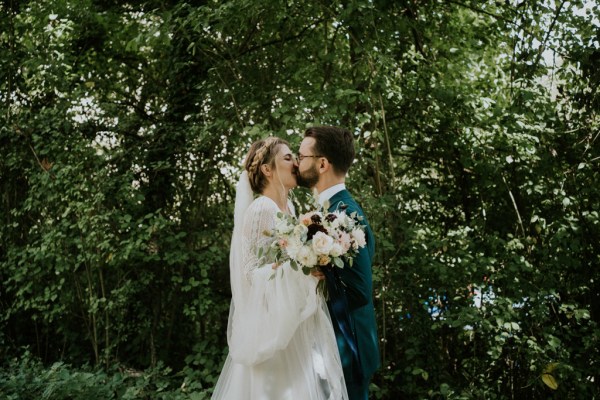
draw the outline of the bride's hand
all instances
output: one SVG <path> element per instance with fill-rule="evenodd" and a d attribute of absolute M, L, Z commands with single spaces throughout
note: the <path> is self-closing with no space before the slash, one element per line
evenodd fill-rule
<path fill-rule="evenodd" d="M 320 280 L 324 280 L 325 279 L 325 275 L 319 269 L 315 268 L 313 268 L 310 273 L 312 273 L 310 274 Z"/>

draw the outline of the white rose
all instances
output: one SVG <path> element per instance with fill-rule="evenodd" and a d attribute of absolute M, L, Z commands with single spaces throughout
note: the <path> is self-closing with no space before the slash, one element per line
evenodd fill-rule
<path fill-rule="evenodd" d="M 318 260 L 317 256 L 314 252 L 312 248 L 308 246 L 302 246 L 299 250 L 296 257 L 297 261 L 303 265 L 308 267 L 312 267 L 316 265 Z"/>
<path fill-rule="evenodd" d="M 354 249 L 357 249 L 361 247 L 364 247 L 366 244 L 365 234 L 363 230 L 358 228 L 356 228 L 352 230 L 352 237 L 354 241 L 353 245 Z"/>
<path fill-rule="evenodd" d="M 336 242 L 336 243 L 333 244 L 330 252 L 330 256 L 334 257 L 338 257 L 342 255 L 344 252 L 344 250 L 341 244 Z"/>
<path fill-rule="evenodd" d="M 333 238 L 324 233 L 319 231 L 313 236 L 312 241 L 312 247 L 316 254 L 323 254 L 328 255 L 334 243 Z"/>

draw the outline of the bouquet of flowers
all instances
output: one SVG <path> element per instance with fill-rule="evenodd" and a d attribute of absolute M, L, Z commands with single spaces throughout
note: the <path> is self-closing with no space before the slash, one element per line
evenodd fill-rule
<path fill-rule="evenodd" d="M 349 215 L 344 211 L 348 206 L 341 205 L 336 211 L 330 212 L 323 211 L 326 207 L 321 208 L 302 214 L 297 218 L 280 212 L 275 215 L 275 226 L 272 232 L 266 232 L 275 239 L 267 251 L 271 259 L 275 259 L 274 269 L 283 263 L 289 262 L 292 269 L 297 270 L 301 269 L 307 276 L 314 268 L 344 268 L 344 260 L 352 267 L 353 260 L 360 248 L 366 245 L 364 226 L 359 222 L 363 219 L 354 213 Z M 322 294 L 326 294 L 326 289 L 322 279 L 318 287 Z"/>

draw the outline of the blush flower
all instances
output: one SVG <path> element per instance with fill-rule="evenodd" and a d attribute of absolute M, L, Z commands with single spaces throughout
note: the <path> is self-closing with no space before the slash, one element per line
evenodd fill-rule
<path fill-rule="evenodd" d="M 318 213 L 314 211 L 312 211 L 301 215 L 300 214 L 299 220 L 303 225 L 308 226 L 312 224 L 313 224 L 313 222 L 312 217 Z"/>
<path fill-rule="evenodd" d="M 340 232 L 339 234 L 338 243 L 340 244 L 343 251 L 341 252 L 345 253 L 350 249 L 352 240 L 351 235 L 346 232 Z"/>

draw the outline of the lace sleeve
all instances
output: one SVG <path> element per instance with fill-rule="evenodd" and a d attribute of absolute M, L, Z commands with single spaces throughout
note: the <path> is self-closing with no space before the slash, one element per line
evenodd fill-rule
<path fill-rule="evenodd" d="M 252 283 L 252 275 L 258 266 L 269 260 L 259 260 L 258 253 L 260 248 L 266 249 L 271 244 L 274 239 L 266 234 L 274 228 L 274 217 L 278 210 L 276 206 L 265 198 L 259 198 L 252 203 L 245 216 L 242 239 L 242 249 L 243 271 L 248 282 Z"/>

